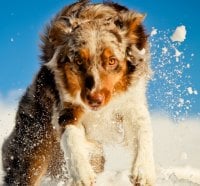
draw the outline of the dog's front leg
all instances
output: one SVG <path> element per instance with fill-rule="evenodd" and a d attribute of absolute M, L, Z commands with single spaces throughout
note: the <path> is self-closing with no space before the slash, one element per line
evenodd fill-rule
<path fill-rule="evenodd" d="M 65 152 L 65 157 L 70 158 L 68 159 L 69 167 L 69 171 L 73 180 L 73 185 L 76 186 L 91 186 L 94 184 L 95 180 L 95 174 L 90 164 L 89 155 L 87 149 L 87 141 L 86 141 L 83 129 L 73 125 L 68 125 L 70 126 L 67 126 L 65 131 L 62 136 L 61 141 L 61 145 Z"/>
<path fill-rule="evenodd" d="M 135 186 L 154 186 L 155 184 L 155 171 L 153 153 L 153 142 L 152 131 L 149 113 L 148 113 L 147 109 L 143 109 L 142 115 L 138 117 L 135 123 L 134 127 L 138 128 L 137 129 L 136 136 L 136 155 L 133 163 L 132 170 L 131 180 Z"/>
<path fill-rule="evenodd" d="M 62 111 L 59 120 L 60 126 L 64 129 L 61 138 L 61 147 L 64 151 L 65 156 L 66 160 L 67 158 L 69 171 L 73 180 L 72 181 L 72 185 L 75 186 L 90 186 L 94 185 L 95 179 L 95 174 L 90 163 L 88 148 L 88 142 L 85 136 L 85 131 L 83 127 L 80 122 L 80 118 L 83 113 L 82 109 L 78 106 L 72 106 L 67 108 Z"/>

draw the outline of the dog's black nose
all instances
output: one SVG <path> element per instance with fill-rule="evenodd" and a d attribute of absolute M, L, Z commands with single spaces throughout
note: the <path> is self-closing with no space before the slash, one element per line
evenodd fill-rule
<path fill-rule="evenodd" d="M 86 77 L 85 82 L 85 87 L 90 90 L 92 90 L 92 88 L 93 88 L 95 83 L 94 80 L 93 76 L 90 75 Z"/>

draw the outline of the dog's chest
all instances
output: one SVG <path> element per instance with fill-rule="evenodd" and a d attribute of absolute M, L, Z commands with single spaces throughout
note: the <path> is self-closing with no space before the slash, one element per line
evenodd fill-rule
<path fill-rule="evenodd" d="M 124 112 L 122 112 L 118 109 L 114 109 L 112 110 L 106 110 L 99 112 L 92 112 L 86 115 L 86 116 L 83 121 L 83 124 L 86 130 L 86 134 L 88 139 L 98 141 L 102 143 L 120 143 L 124 142 L 125 138 L 125 122 L 126 124 Z"/>

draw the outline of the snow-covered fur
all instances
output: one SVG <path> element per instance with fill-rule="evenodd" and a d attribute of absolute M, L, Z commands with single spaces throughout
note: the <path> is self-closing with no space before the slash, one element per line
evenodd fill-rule
<path fill-rule="evenodd" d="M 77 186 L 81 185 L 88 186 L 94 185 L 97 174 L 103 171 L 105 159 L 102 145 L 112 143 L 118 143 L 128 146 L 132 154 L 132 167 L 130 171 L 130 181 L 135 185 L 148 185 L 153 186 L 155 181 L 152 140 L 152 133 L 146 97 L 146 85 L 150 75 L 149 61 L 150 57 L 147 36 L 142 25 L 144 15 L 130 10 L 123 6 L 109 2 L 98 4 L 92 4 L 85 0 L 83 0 L 64 8 L 51 22 L 42 38 L 42 57 L 43 63 L 40 70 L 32 84 L 21 99 L 16 117 L 16 124 L 12 133 L 3 146 L 3 163 L 5 174 L 4 185 L 39 185 L 44 175 L 67 182 L 71 181 L 73 185 Z"/>

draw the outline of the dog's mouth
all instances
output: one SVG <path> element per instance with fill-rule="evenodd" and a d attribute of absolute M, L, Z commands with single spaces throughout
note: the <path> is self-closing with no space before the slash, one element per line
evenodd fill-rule
<path fill-rule="evenodd" d="M 94 111 L 97 111 L 102 107 L 98 105 L 99 106 L 89 105 L 90 109 Z"/>
<path fill-rule="evenodd" d="M 88 103 L 87 104 L 91 110 L 96 111 L 100 110 L 104 105 L 102 104 L 98 104 L 94 103 L 96 104 L 92 103 L 93 104 Z"/>

